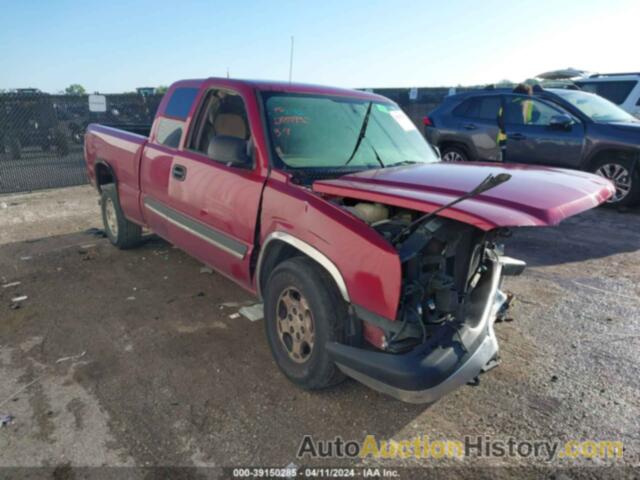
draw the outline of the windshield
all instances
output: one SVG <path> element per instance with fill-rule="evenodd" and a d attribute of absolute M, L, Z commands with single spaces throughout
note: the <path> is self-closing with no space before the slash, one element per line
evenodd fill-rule
<path fill-rule="evenodd" d="M 322 169 L 371 169 L 403 164 L 438 162 L 438 158 L 409 118 L 395 104 L 351 98 L 275 93 L 265 95 L 265 104 L 268 124 L 275 153 L 285 168 L 303 169 L 307 168 Z"/>
<path fill-rule="evenodd" d="M 567 101 L 583 113 L 596 122 L 638 122 L 635 118 L 619 107 L 604 98 L 594 94 L 572 90 L 561 90 L 554 92 Z"/>

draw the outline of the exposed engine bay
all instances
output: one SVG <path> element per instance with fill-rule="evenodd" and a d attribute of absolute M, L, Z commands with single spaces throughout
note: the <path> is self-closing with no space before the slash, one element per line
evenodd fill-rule
<path fill-rule="evenodd" d="M 497 236 L 509 234 L 504 231 L 484 232 L 472 226 L 441 217 L 435 216 L 421 221 L 413 228 L 408 228 L 423 215 L 419 212 L 384 205 L 342 198 L 336 200 L 340 206 L 371 226 L 397 249 L 402 267 L 402 288 L 397 318 L 400 326 L 386 336 L 385 351 L 397 353 L 407 351 L 430 338 L 445 324 L 457 330 L 464 323 L 474 290 L 487 270 L 487 255 L 495 252 L 494 259 L 501 253 L 501 248 L 494 243 Z"/>

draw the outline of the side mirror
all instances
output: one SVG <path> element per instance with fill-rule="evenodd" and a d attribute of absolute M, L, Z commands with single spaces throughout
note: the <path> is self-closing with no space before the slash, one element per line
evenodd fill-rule
<path fill-rule="evenodd" d="M 228 165 L 243 168 L 250 168 L 253 162 L 248 154 L 248 142 L 240 138 L 229 136 L 223 136 L 222 135 L 212 137 L 208 145 L 207 154 L 210 158 Z"/>
<path fill-rule="evenodd" d="M 574 122 L 572 118 L 568 115 L 564 114 L 554 115 L 550 120 L 549 127 L 553 129 L 560 130 L 570 130 Z"/>

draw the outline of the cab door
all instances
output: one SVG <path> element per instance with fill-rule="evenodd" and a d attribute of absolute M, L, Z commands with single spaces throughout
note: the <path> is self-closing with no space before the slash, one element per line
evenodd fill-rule
<path fill-rule="evenodd" d="M 453 117 L 458 122 L 456 126 L 456 136 L 462 136 L 466 144 L 471 146 L 476 155 L 478 160 L 498 161 L 499 157 L 499 149 L 497 144 L 498 126 L 497 119 L 501 101 L 500 95 L 493 94 L 475 96 L 465 101 L 453 110 Z"/>
<path fill-rule="evenodd" d="M 232 164 L 217 156 L 216 150 L 211 146 L 222 137 L 243 143 L 248 151 L 251 145 L 251 133 L 245 101 L 240 94 L 231 90 L 212 88 L 204 95 L 184 147 L 174 155 L 169 182 L 168 195 L 173 214 L 171 237 L 176 244 L 232 279 L 246 286 L 251 284 L 249 273 L 249 261 L 253 247 L 255 231 L 264 178 L 259 173 L 254 156 L 249 151 L 246 164 Z"/>
<path fill-rule="evenodd" d="M 211 88 L 202 95 L 191 122 L 190 132 L 183 133 L 179 148 L 171 149 L 160 146 L 151 150 L 146 176 L 157 178 L 153 188 L 147 188 L 143 198 L 145 209 L 151 219 L 148 223 L 156 222 L 163 228 L 169 241 L 243 286 L 251 289 L 250 262 L 264 177 L 259 170 L 255 156 L 249 153 L 252 138 L 244 97 L 232 90 Z M 210 149 L 216 137 L 231 138 L 237 145 L 239 141 L 247 148 L 246 163 L 232 163 L 216 157 L 215 149 Z"/>
<path fill-rule="evenodd" d="M 521 95 L 505 95 L 504 120 L 507 137 L 506 152 L 506 161 L 510 163 L 520 163 L 579 168 L 581 162 L 584 137 L 584 126 L 580 120 L 571 116 L 568 112 L 559 107 L 539 99 Z M 563 115 L 572 118 L 572 123 L 563 127 L 555 123 L 553 119 Z"/>

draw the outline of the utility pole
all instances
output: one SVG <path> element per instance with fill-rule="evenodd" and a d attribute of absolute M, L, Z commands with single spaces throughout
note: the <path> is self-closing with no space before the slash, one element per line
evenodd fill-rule
<path fill-rule="evenodd" d="M 290 58 L 289 75 L 289 83 L 293 82 L 292 81 L 293 60 L 294 50 L 294 36 L 291 36 Z"/>

